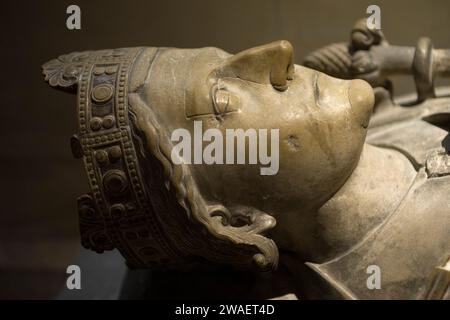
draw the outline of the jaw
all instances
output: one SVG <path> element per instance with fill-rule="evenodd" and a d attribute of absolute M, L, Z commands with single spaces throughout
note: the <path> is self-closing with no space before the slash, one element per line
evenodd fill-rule
<path fill-rule="evenodd" d="M 342 254 L 356 245 L 372 230 L 382 224 L 387 217 L 395 210 L 412 184 L 417 173 L 407 158 L 397 151 L 380 148 L 365 144 L 357 165 L 350 176 L 335 194 L 318 208 L 294 208 L 277 216 L 277 226 L 272 231 L 272 237 L 282 250 L 295 253 L 299 260 L 321 263 Z"/>

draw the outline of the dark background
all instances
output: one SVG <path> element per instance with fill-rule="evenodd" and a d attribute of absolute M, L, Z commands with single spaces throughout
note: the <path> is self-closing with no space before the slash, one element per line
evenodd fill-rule
<path fill-rule="evenodd" d="M 290 40 L 295 47 L 295 62 L 299 64 L 307 53 L 332 42 L 347 41 L 352 24 L 359 18 L 364 17 L 368 4 L 378 4 L 381 8 L 382 28 L 391 44 L 414 45 L 419 37 L 426 35 L 433 39 L 435 47 L 450 47 L 450 0 L 398 0 L 394 1 L 352 0 L 287 0 L 283 1 L 267 0 L 216 0 L 80 1 L 29 1 L 17 0 L 0 3 L 1 72 L 0 161 L 1 174 L 0 245 L 0 298 L 52 298 L 64 283 L 66 266 L 75 262 L 79 251 L 78 226 L 75 198 L 89 189 L 81 161 L 72 159 L 68 139 L 76 132 L 75 97 L 51 89 L 44 83 L 40 68 L 41 64 L 62 54 L 75 51 L 133 46 L 162 46 L 185 47 L 217 46 L 233 53 L 254 46 L 281 39 Z M 66 7 L 71 4 L 80 5 L 82 13 L 82 29 L 78 31 L 66 30 Z M 396 92 L 407 92 L 413 88 L 412 76 L 395 80 Z"/>

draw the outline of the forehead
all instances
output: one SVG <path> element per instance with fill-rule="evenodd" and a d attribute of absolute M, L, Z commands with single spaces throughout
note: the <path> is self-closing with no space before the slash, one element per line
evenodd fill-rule
<path fill-rule="evenodd" d="M 175 93 L 179 91 L 191 90 L 192 88 L 202 84 L 203 81 L 207 81 L 208 75 L 227 58 L 231 55 L 220 49 L 212 47 L 204 47 L 206 48 L 192 49 L 164 48 L 158 49 L 149 71 L 146 82 L 150 82 L 153 87 L 166 92 L 169 90 Z"/>
<path fill-rule="evenodd" d="M 141 99 L 149 106 L 157 110 L 158 116 L 163 123 L 169 127 L 173 125 L 183 126 L 187 118 L 187 111 L 197 106 L 207 108 L 210 83 L 209 81 L 211 72 L 225 60 L 230 55 L 224 51 L 213 47 L 193 49 L 161 48 L 158 49 L 146 71 L 140 86 L 136 86 Z"/>
<path fill-rule="evenodd" d="M 208 80 L 211 72 L 221 64 L 230 54 L 220 49 L 212 47 L 194 49 L 160 48 L 156 54 L 146 80 L 146 84 L 153 99 L 166 99 L 165 103 L 174 104 L 178 104 L 194 92 L 200 92 L 209 87 Z"/>
<path fill-rule="evenodd" d="M 231 55 L 223 50 L 215 47 L 204 47 L 206 48 L 189 49 L 167 48 L 160 48 L 155 59 L 156 66 L 169 68 L 170 69 L 175 69 L 180 71 L 176 73 L 190 71 L 189 73 L 193 73 L 213 68 Z"/>

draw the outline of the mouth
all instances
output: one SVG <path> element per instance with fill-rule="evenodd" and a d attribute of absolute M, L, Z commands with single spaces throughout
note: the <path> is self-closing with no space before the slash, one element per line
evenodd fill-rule
<path fill-rule="evenodd" d="M 348 80 L 338 79 L 316 71 L 311 77 L 312 86 L 314 99 L 318 107 L 327 108 L 349 107 L 354 115 L 361 120 L 362 126 L 367 126 L 374 104 L 374 95 L 372 87 L 365 81 L 360 79 Z"/>
<path fill-rule="evenodd" d="M 351 106 L 352 111 L 355 115 L 360 121 L 362 127 L 367 128 L 369 124 L 370 117 L 373 109 L 374 103 L 374 93 L 372 87 L 365 81 L 357 79 L 358 80 L 351 80 L 348 89 L 348 99 Z"/>

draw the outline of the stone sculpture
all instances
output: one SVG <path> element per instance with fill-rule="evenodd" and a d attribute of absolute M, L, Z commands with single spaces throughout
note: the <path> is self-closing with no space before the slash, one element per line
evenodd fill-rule
<path fill-rule="evenodd" d="M 416 49 L 389 49 L 382 33 L 366 30 L 360 22 L 353 33 L 353 46 L 341 44 L 313 53 L 303 66 L 292 64 L 293 48 L 288 41 L 278 41 L 232 55 L 217 48 L 185 49 L 144 47 L 70 53 L 42 65 L 45 78 L 51 86 L 77 94 L 79 132 L 71 138 L 72 154 L 84 162 L 91 190 L 78 199 L 82 245 L 98 252 L 118 248 L 131 268 L 194 270 L 210 265 L 221 265 L 270 273 L 283 264 L 294 276 L 300 298 L 391 299 L 449 298 L 450 212 L 450 163 L 448 138 L 450 97 L 435 97 L 430 72 L 448 75 L 448 55 L 439 50 L 439 64 L 433 64 L 431 42 L 422 40 Z M 279 129 L 279 171 L 273 175 L 260 175 L 259 166 L 234 164 L 173 164 L 171 132 L 179 128 L 194 132 L 194 121 L 200 121 L 205 129 L 215 128 L 224 133 L 226 129 Z M 412 64 L 415 70 L 420 103 L 404 106 L 392 102 L 388 76 L 394 72 L 406 71 Z M 381 271 L 381 288 L 368 288 L 368 270 L 373 265 Z"/>

